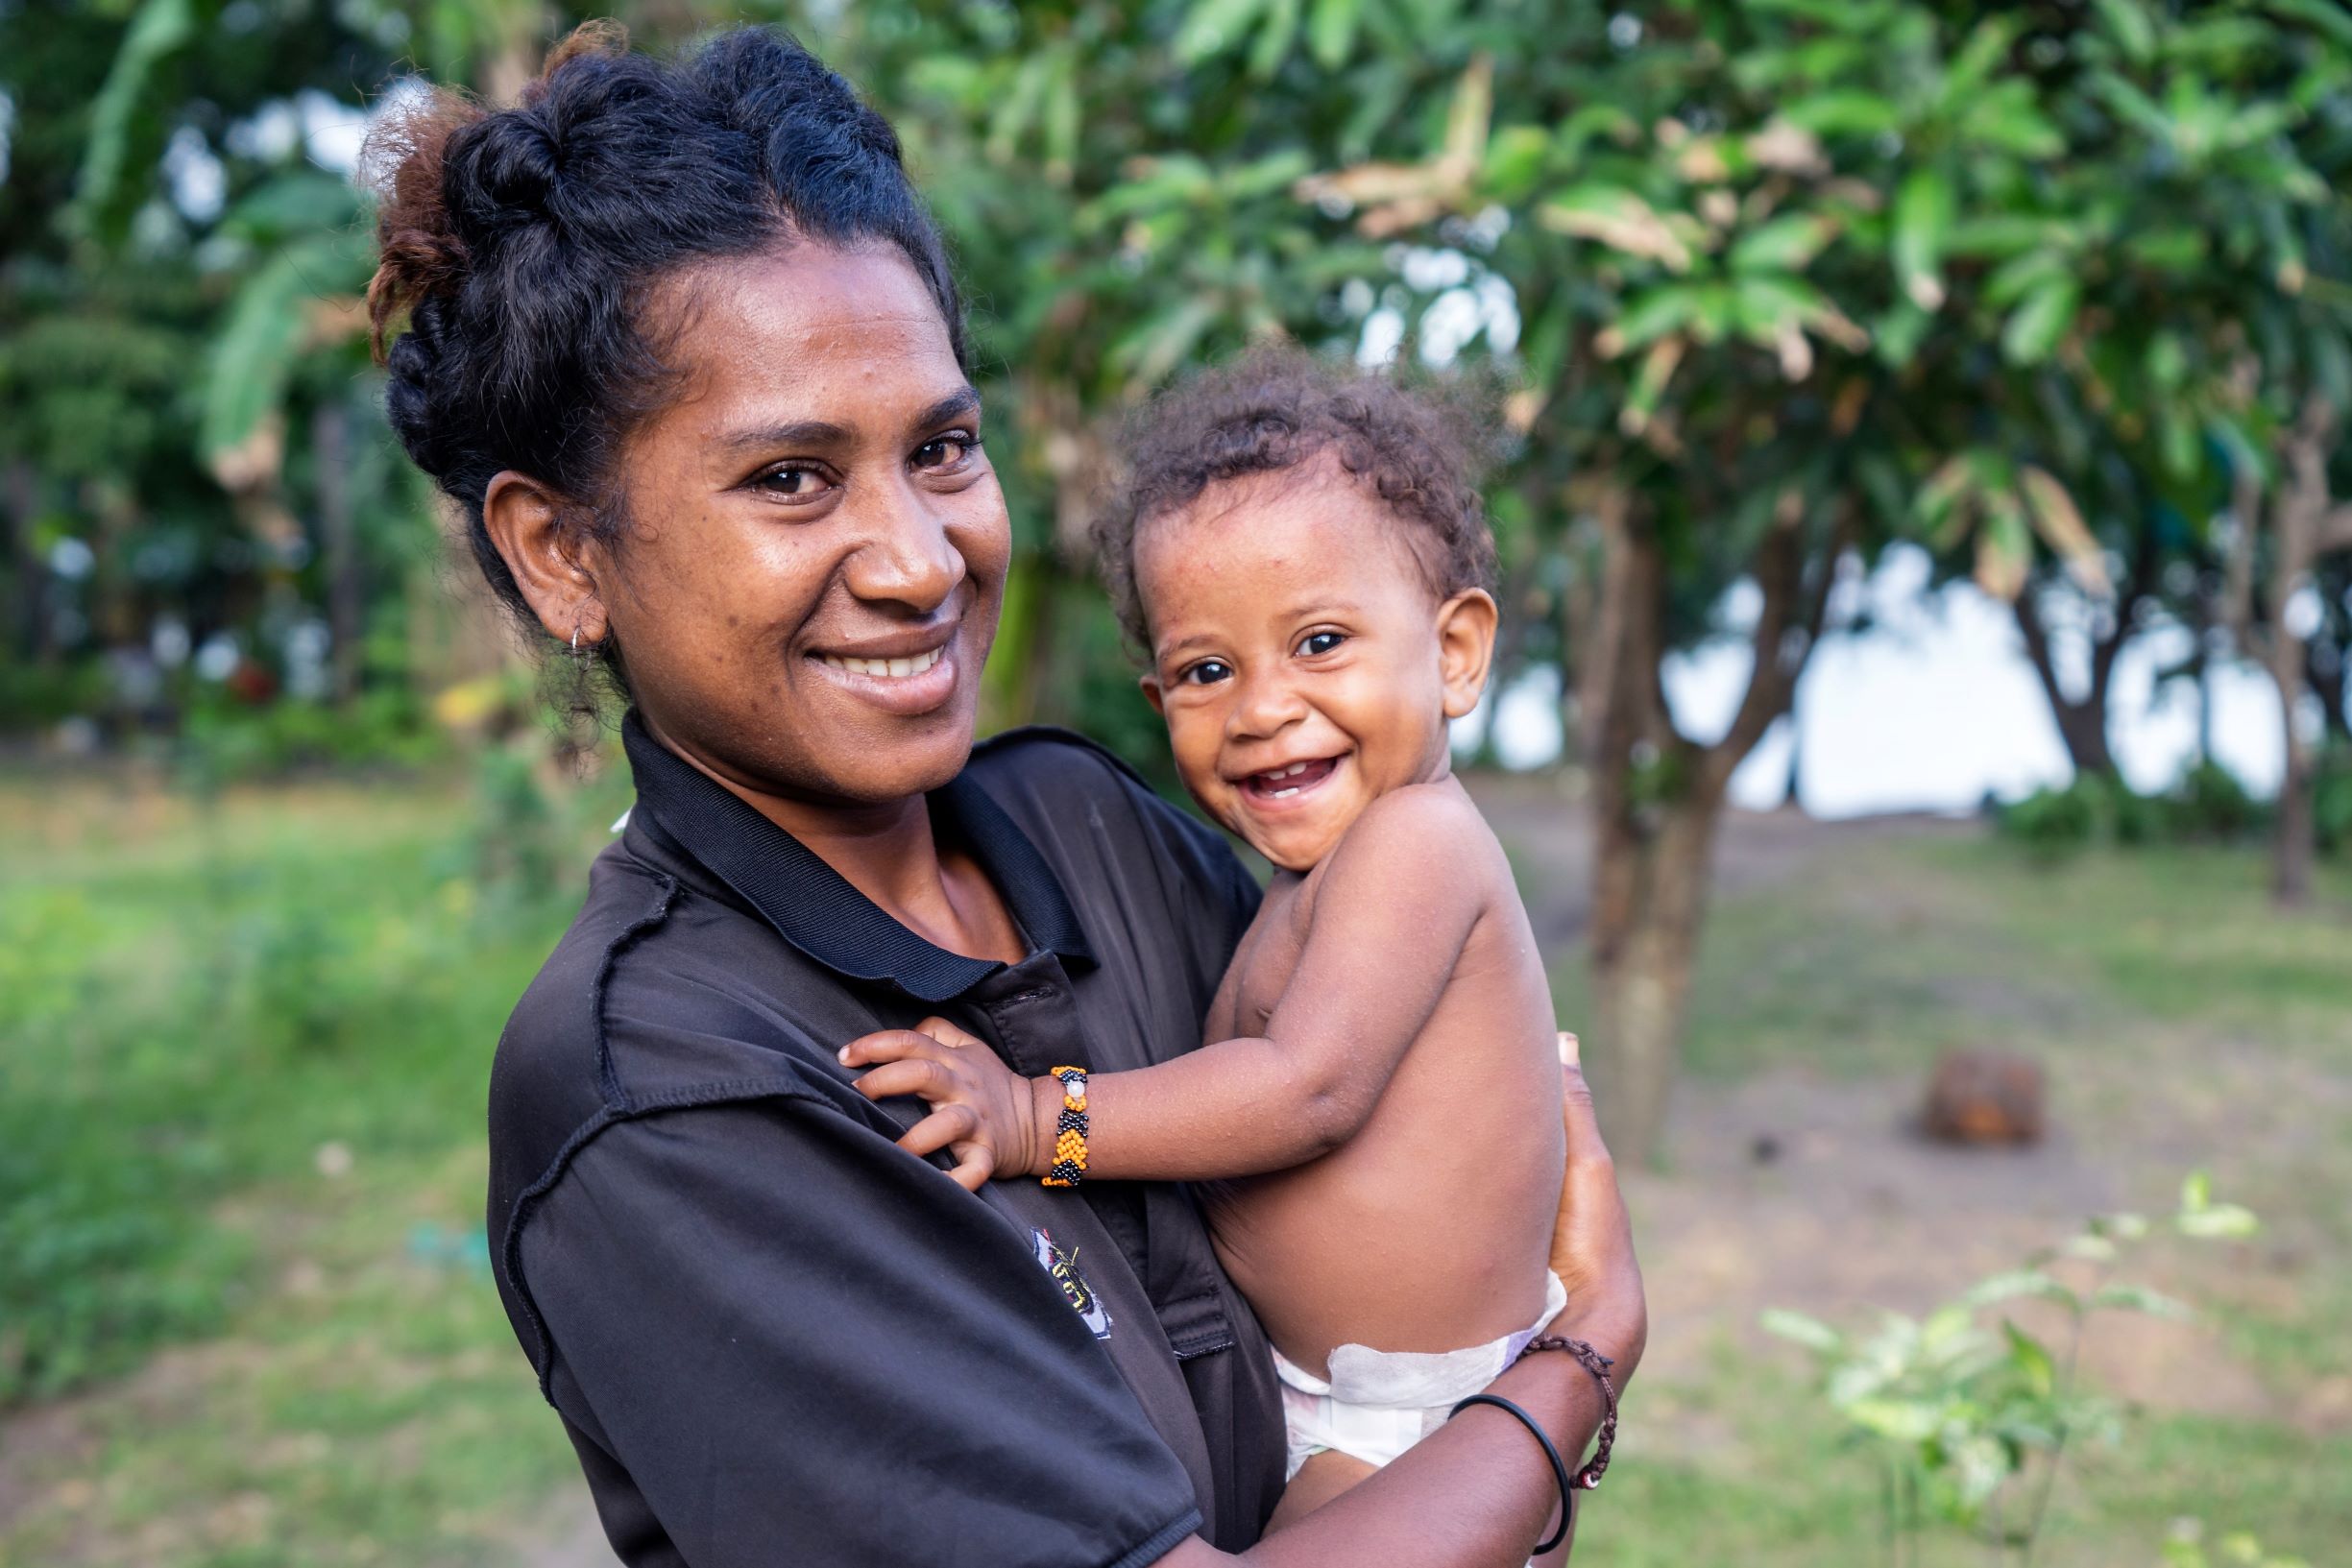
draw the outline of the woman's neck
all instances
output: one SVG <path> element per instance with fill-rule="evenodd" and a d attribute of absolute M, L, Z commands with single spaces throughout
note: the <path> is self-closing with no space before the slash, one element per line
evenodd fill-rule
<path fill-rule="evenodd" d="M 958 954 L 1013 963 L 1025 956 L 1025 948 L 1008 908 L 980 864 L 966 852 L 939 847 L 925 796 L 918 794 L 878 804 L 824 802 L 760 790 L 728 776 L 656 734 L 656 738 L 793 837 L 889 916 L 934 945 Z"/>

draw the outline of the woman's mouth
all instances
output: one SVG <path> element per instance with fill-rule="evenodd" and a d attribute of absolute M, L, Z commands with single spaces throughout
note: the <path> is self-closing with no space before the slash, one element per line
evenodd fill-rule
<path fill-rule="evenodd" d="M 952 637 L 937 646 L 903 653 L 893 649 L 865 654 L 811 651 L 809 657 L 831 684 L 863 704 L 895 716 L 913 717 L 933 712 L 953 699 L 959 683 L 957 638 Z"/>
<path fill-rule="evenodd" d="M 1268 805 L 1290 802 L 1319 787 L 1332 776 L 1342 759 L 1335 757 L 1295 762 L 1246 776 L 1241 784 L 1242 791 L 1253 804 Z"/>
<path fill-rule="evenodd" d="M 853 674 L 884 679 L 902 679 L 925 673 L 939 663 L 945 651 L 944 646 L 908 658 L 856 658 L 827 654 L 819 656 L 820 662 L 830 667 Z"/>

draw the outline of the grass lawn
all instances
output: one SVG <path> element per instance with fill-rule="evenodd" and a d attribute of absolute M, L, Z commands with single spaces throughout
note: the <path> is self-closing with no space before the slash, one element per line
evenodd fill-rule
<path fill-rule="evenodd" d="M 498 1024 L 575 905 L 584 863 L 627 793 L 618 777 L 562 796 L 530 832 L 531 856 L 489 856 L 473 824 L 522 798 L 513 773 L 238 791 L 206 807 L 147 785 L 0 781 L 12 847 L 0 873 L 0 1567 L 557 1563 L 578 1519 L 574 1465 L 498 1311 L 480 1242 L 483 1084 Z M 2198 1328 L 2110 1357 L 2122 1392 L 2147 1406 L 2120 1448 L 2092 1450 L 2058 1496 L 2048 1563 L 2153 1564 L 2169 1520 L 2189 1513 L 2328 1563 L 2352 1536 L 2352 924 L 2269 914 L 2251 854 L 2162 852 L 2038 869 L 1996 843 L 1880 836 L 1723 899 L 1710 930 L 1669 1169 L 1632 1179 L 1661 1331 L 1607 1488 L 1590 1504 L 1579 1559 L 1634 1565 L 1879 1561 L 1877 1473 L 1843 1442 L 1797 1356 L 1754 1330 L 1766 1305 L 1857 1321 L 1875 1300 L 1913 1311 L 2089 1206 L 2160 1208 L 2192 1165 L 2266 1216 L 2265 1236 L 2230 1250 L 2158 1248 L 2146 1265 L 2168 1290 L 2214 1309 Z M 1990 1039 L 2045 1060 L 2062 1136 L 2038 1164 L 1936 1166 L 1898 1135 L 1891 1112 L 1941 1046 Z M 1574 953 L 1558 964 L 1563 1018 L 1584 1015 Z M 1982 1547 L 1948 1534 L 1928 1562 L 1983 1561 Z M 1761 1129 L 1791 1150 L 1767 1168 L 1743 1152 Z M 2334 874 L 2326 897 L 2352 904 L 2352 880 Z"/>

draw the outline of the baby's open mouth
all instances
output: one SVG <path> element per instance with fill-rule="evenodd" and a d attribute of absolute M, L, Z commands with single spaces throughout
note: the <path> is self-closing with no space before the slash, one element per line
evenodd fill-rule
<path fill-rule="evenodd" d="M 1288 799 L 1315 787 L 1329 778 L 1338 765 L 1339 758 L 1327 758 L 1295 762 L 1281 767 L 1249 775 L 1243 781 L 1243 791 L 1255 798 L 1268 801 Z"/>

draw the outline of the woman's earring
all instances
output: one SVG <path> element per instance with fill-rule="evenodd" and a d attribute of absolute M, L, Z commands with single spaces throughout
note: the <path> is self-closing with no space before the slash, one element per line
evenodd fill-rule
<path fill-rule="evenodd" d="M 570 643 L 570 652 L 576 657 L 581 651 L 580 640 L 580 629 L 576 620 L 571 633 Z"/>

